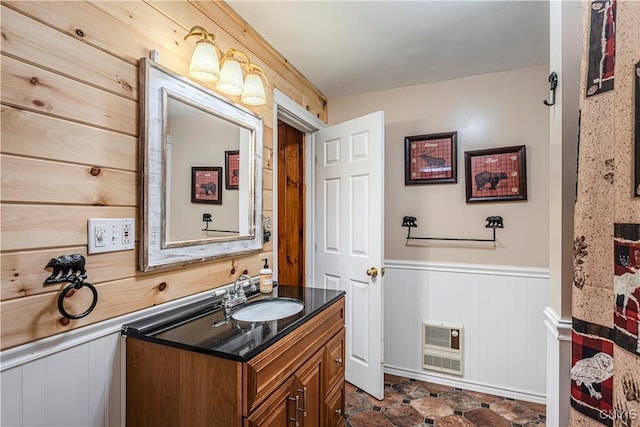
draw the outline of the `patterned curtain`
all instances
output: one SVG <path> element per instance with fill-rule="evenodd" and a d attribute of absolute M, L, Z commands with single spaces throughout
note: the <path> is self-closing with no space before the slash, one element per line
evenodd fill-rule
<path fill-rule="evenodd" d="M 640 1 L 632 0 L 583 0 L 584 46 L 581 75 L 580 126 L 577 194 L 574 235 L 574 275 L 572 309 L 571 426 L 615 426 L 640 427 L 640 217 L 640 39 Z"/>

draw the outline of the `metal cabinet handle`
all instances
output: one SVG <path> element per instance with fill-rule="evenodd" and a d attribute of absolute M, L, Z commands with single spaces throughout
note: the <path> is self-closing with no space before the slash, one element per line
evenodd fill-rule
<path fill-rule="evenodd" d="M 343 361 L 344 360 L 340 357 L 338 358 L 336 358 L 335 361 L 338 365 L 342 365 Z"/>
<path fill-rule="evenodd" d="M 341 409 L 337 409 L 336 408 L 335 413 L 340 416 L 342 414 L 342 410 Z"/>
<path fill-rule="evenodd" d="M 298 392 L 301 392 L 303 395 L 303 407 L 301 410 L 303 413 L 303 417 L 306 417 L 307 415 L 306 409 L 307 407 L 307 388 L 306 386 L 301 389 L 298 389 Z"/>
<path fill-rule="evenodd" d="M 298 413 L 299 411 L 299 395 L 294 396 L 296 397 L 289 397 L 290 402 L 291 401 L 295 401 L 295 413 L 294 411 L 295 417 L 293 418 L 289 417 L 289 421 L 293 421 L 295 427 L 299 427 Z"/>

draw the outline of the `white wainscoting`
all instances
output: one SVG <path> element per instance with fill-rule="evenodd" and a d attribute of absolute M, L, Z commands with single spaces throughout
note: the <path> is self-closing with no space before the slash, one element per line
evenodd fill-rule
<path fill-rule="evenodd" d="M 547 343 L 544 310 L 548 303 L 549 269 L 386 260 L 384 287 L 384 355 L 385 372 L 437 383 L 513 398 L 545 403 Z M 421 363 L 422 345 L 421 326 L 423 321 L 438 321 L 464 324 L 464 372 L 462 377 L 423 369 Z"/>
<path fill-rule="evenodd" d="M 548 270 L 542 269 L 444 264 L 387 260 L 384 291 L 385 329 L 385 372 L 499 395 L 544 403 L 546 370 L 546 332 L 543 311 L 547 304 L 548 286 Z M 203 293 L 3 351 L 0 355 L 0 397 L 1 401 L 0 426 L 124 426 L 125 413 L 124 366 L 124 345 L 119 332 L 122 324 L 193 301 L 210 297 L 210 292 Z M 423 319 L 465 324 L 464 375 L 460 377 L 423 370 L 421 366 L 421 326 Z"/>
<path fill-rule="evenodd" d="M 165 311 L 187 303 L 211 297 L 211 290 L 201 293 L 50 337 L 0 352 L 0 425 L 4 427 L 25 426 L 62 426 L 66 427 L 111 426 L 125 426 L 125 343 L 120 334 L 122 325 L 147 316 Z"/>
<path fill-rule="evenodd" d="M 121 400 L 123 383 L 121 379 L 122 367 L 120 334 L 117 332 L 23 364 L 3 371 L 0 378 L 1 384 L 1 426 L 124 426 L 123 420 L 124 406 Z"/>

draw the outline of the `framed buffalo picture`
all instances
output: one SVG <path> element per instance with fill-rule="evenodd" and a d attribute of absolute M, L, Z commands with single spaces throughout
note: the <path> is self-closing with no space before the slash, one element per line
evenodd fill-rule
<path fill-rule="evenodd" d="M 464 152 L 465 168 L 466 198 L 467 203 L 479 202 L 527 200 L 526 159 L 526 150 L 524 145 Z"/>
<path fill-rule="evenodd" d="M 222 178 L 222 167 L 192 167 L 191 194 L 191 203 L 201 203 L 222 204 L 222 190 L 221 186 Z"/>
<path fill-rule="evenodd" d="M 451 183 L 457 183 L 457 132 L 447 132 L 435 134 L 411 136 L 405 137 L 405 185 Z"/>
<path fill-rule="evenodd" d="M 225 177 L 225 188 L 229 190 L 239 188 L 239 175 L 240 159 L 239 150 L 234 150 L 232 151 L 225 151 L 225 168 L 226 172 Z"/>

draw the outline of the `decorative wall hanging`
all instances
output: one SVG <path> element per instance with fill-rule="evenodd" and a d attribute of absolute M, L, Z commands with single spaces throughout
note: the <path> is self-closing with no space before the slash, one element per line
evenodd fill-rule
<path fill-rule="evenodd" d="M 229 190 L 239 188 L 239 183 L 240 159 L 239 150 L 235 150 L 231 151 L 225 151 L 225 188 Z"/>
<path fill-rule="evenodd" d="M 412 136 L 405 137 L 405 185 L 451 183 L 457 183 L 457 132 L 447 132 L 435 134 Z"/>
<path fill-rule="evenodd" d="M 603 326 L 582 321 L 574 318 L 572 336 L 572 367 L 570 372 L 571 384 L 571 404 L 573 408 L 585 415 L 603 424 L 612 427 L 614 408 L 613 404 L 614 364 L 613 352 L 614 344 L 609 337 L 610 329 Z"/>
<path fill-rule="evenodd" d="M 192 167 L 191 194 L 191 203 L 203 203 L 222 204 L 222 193 L 220 185 L 222 181 L 222 167 Z"/>
<path fill-rule="evenodd" d="M 633 353 L 640 355 L 640 341 L 639 337 L 640 317 L 640 224 L 614 224 L 614 292 L 615 296 L 614 319 L 615 340 L 618 345 Z"/>
<path fill-rule="evenodd" d="M 591 2 L 590 32 L 589 37 L 586 94 L 587 97 L 614 89 L 615 43 L 615 12 L 616 0 L 595 0 Z"/>
<path fill-rule="evenodd" d="M 635 79 L 635 109 L 634 107 L 635 115 L 635 174 L 634 193 L 635 197 L 640 197 L 640 61 L 634 66 Z"/>
<path fill-rule="evenodd" d="M 510 201 L 517 200 L 527 200 L 526 159 L 526 150 L 524 145 L 465 152 L 465 169 L 466 199 L 467 203 L 476 202 Z"/>

